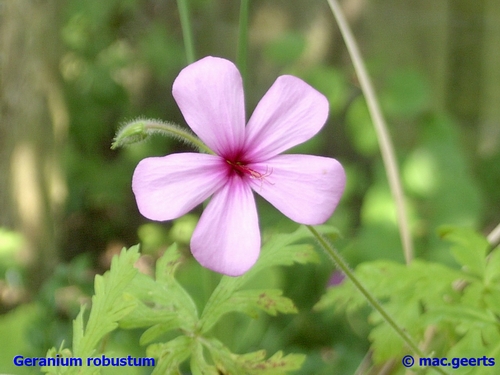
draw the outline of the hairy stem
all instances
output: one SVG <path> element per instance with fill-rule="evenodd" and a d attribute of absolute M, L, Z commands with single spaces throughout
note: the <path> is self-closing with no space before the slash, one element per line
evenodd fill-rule
<path fill-rule="evenodd" d="M 331 244 L 312 226 L 306 225 L 309 230 L 322 248 L 332 261 L 339 268 L 361 293 L 371 305 L 395 331 L 398 335 L 408 346 L 415 354 L 421 357 L 427 357 L 410 336 L 405 329 L 399 326 L 371 292 L 367 290 L 343 258 Z M 446 375 L 447 373 L 438 367 L 434 367 L 435 370 Z"/>
<path fill-rule="evenodd" d="M 400 234 L 406 263 L 409 264 L 413 257 L 413 246 L 408 221 L 402 186 L 393 146 L 388 132 L 386 123 L 382 114 L 374 89 L 355 40 L 337 0 L 327 0 L 330 7 L 337 22 L 351 58 L 363 92 L 367 102 L 368 107 L 376 132 L 391 192 L 395 201 L 397 213 Z"/>
<path fill-rule="evenodd" d="M 150 123 L 146 124 L 146 128 L 157 132 L 162 133 L 168 136 L 173 136 L 189 144 L 193 145 L 201 151 L 210 154 L 215 154 L 212 150 L 205 145 L 201 140 L 191 133 L 176 126 L 165 123 L 159 122 L 154 123 Z"/>
<path fill-rule="evenodd" d="M 190 132 L 172 123 L 164 122 L 159 120 L 141 119 L 137 119 L 124 125 L 117 133 L 112 144 L 111 148 L 114 149 L 140 142 L 155 134 L 159 134 L 174 138 L 179 140 L 198 149 L 198 151 L 214 155 L 216 154 L 197 137 Z"/>

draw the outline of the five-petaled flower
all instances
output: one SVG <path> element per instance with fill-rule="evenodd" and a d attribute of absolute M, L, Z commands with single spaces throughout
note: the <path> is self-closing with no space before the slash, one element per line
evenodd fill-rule
<path fill-rule="evenodd" d="M 178 218 L 212 196 L 195 229 L 191 241 L 191 253 L 202 265 L 214 271 L 233 276 L 241 275 L 250 269 L 257 260 L 261 245 L 258 217 L 253 192 L 260 195 L 293 221 L 310 225 L 322 224 L 331 216 L 339 201 L 345 187 L 345 173 L 339 162 L 331 158 L 307 155 L 278 154 L 311 138 L 324 126 L 329 112 L 329 104 L 325 97 L 300 79 L 292 76 L 280 76 L 260 101 L 246 126 L 242 79 L 235 65 L 228 60 L 212 57 L 206 57 L 184 68 L 173 83 L 173 95 L 188 125 L 216 155 L 197 153 L 180 153 L 159 157 L 146 158 L 139 163 L 134 173 L 132 185 L 139 210 L 143 216 L 152 220 L 163 221 Z"/>

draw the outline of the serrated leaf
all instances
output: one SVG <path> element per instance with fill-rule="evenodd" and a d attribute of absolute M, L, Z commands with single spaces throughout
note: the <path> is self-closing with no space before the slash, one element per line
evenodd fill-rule
<path fill-rule="evenodd" d="M 500 247 L 497 247 L 491 252 L 487 258 L 486 270 L 485 271 L 484 281 L 485 285 L 488 285 L 500 282 Z"/>
<path fill-rule="evenodd" d="M 308 229 L 301 225 L 297 230 L 291 233 L 274 235 L 262 248 L 261 254 L 259 260 L 256 264 L 249 272 L 238 278 L 245 281 L 252 277 L 263 269 L 274 266 L 284 266 L 296 263 L 304 264 L 309 263 L 317 263 L 321 260 L 312 246 L 308 244 L 294 244 L 299 241 L 310 240 L 312 236 Z M 319 232 L 329 234 L 336 233 L 336 229 L 328 226 L 315 227 Z"/>
<path fill-rule="evenodd" d="M 232 312 L 241 312 L 256 318 L 258 310 L 262 310 L 270 315 L 275 316 L 279 313 L 289 314 L 298 312 L 292 300 L 282 296 L 283 291 L 275 289 L 269 290 L 247 290 L 235 292 L 225 303 L 219 305 L 215 313 L 219 316 Z"/>
<path fill-rule="evenodd" d="M 374 348 L 373 355 L 373 360 L 375 364 L 380 364 L 392 358 L 401 357 L 401 353 L 409 351 L 405 346 L 403 341 L 399 335 L 390 327 L 385 324 L 380 324 L 373 328 L 369 334 L 369 338 L 372 343 L 372 347 Z"/>
<path fill-rule="evenodd" d="M 156 280 L 160 282 L 171 283 L 175 278 L 175 274 L 176 270 L 181 263 L 181 254 L 178 250 L 177 244 L 175 243 L 170 246 L 158 260 L 156 263 Z"/>
<path fill-rule="evenodd" d="M 470 273 L 479 277 L 482 279 L 484 277 L 486 266 L 486 254 L 489 244 L 485 238 L 470 228 L 450 227 L 446 226 L 439 229 L 439 233 L 441 237 L 453 243 L 451 251 L 452 254 L 458 263 L 464 267 Z"/>
<path fill-rule="evenodd" d="M 485 292 L 484 299 L 488 308 L 495 314 L 500 317 L 500 285 L 497 286 L 493 288 L 490 288 Z"/>
<path fill-rule="evenodd" d="M 216 367 L 207 363 L 203 353 L 204 351 L 203 346 L 199 341 L 193 342 L 190 366 L 193 375 L 220 375 L 220 372 L 216 368 Z"/>
<path fill-rule="evenodd" d="M 381 363 L 392 358 L 401 357 L 409 350 L 402 339 L 389 324 L 387 324 L 380 314 L 374 311 L 370 316 L 370 320 L 376 325 L 369 334 L 370 341 L 372 341 L 374 350 L 373 357 L 375 363 Z M 425 324 L 420 319 L 420 307 L 417 301 L 406 298 L 400 299 L 398 298 L 384 305 L 384 309 L 390 313 L 394 321 L 407 332 L 411 337 L 415 338 L 422 335 L 422 333 L 425 329 Z"/>
<path fill-rule="evenodd" d="M 121 326 L 126 328 L 151 327 L 141 336 L 141 344 L 146 344 L 165 333 L 174 329 L 182 329 L 188 332 L 194 332 L 198 317 L 196 305 L 190 296 L 175 278 L 175 272 L 181 261 L 181 256 L 175 244 L 167 249 L 156 265 L 156 281 L 147 275 L 137 274 L 130 286 L 130 292 L 137 297 L 136 308 L 120 322 Z"/>
<path fill-rule="evenodd" d="M 157 324 L 166 323 L 178 318 L 178 313 L 176 310 L 151 307 L 152 306 L 147 306 L 139 300 L 135 309 L 123 319 L 120 322 L 120 327 L 128 329 L 135 328 L 152 326 Z"/>
<path fill-rule="evenodd" d="M 453 282 L 463 277 L 462 273 L 441 265 L 415 259 L 409 266 L 390 261 L 378 261 L 362 263 L 356 269 L 354 273 L 363 286 L 378 299 L 383 300 L 395 298 L 419 301 L 428 308 L 435 305 L 441 306 L 443 301 L 443 295 L 450 299 L 458 299 L 458 293 L 452 289 Z M 342 284 L 330 287 L 315 306 L 315 310 L 322 310 L 332 306 L 339 311 L 344 310 L 348 313 L 358 310 L 367 305 L 366 299 L 350 280 L 345 280 Z M 440 279 L 435 279 L 438 274 Z"/>
<path fill-rule="evenodd" d="M 465 306 L 461 305 L 456 305 L 454 306 L 444 306 L 435 308 L 426 314 L 428 321 L 433 322 L 439 322 L 444 320 L 454 322 L 458 322 L 462 324 L 466 322 L 473 325 L 498 325 L 495 315 L 491 311 L 485 310 L 481 310 L 476 307 Z"/>
<path fill-rule="evenodd" d="M 282 375 L 300 369 L 305 360 L 306 356 L 302 354 L 291 354 L 284 356 L 280 350 L 267 360 L 265 358 L 266 354 L 264 350 L 260 350 L 255 352 L 240 355 L 232 353 L 221 343 L 218 340 L 212 339 L 209 342 L 208 348 L 217 368 L 224 374 L 238 374 L 261 375 Z"/>
<path fill-rule="evenodd" d="M 135 276 L 138 272 L 134 265 L 139 257 L 138 246 L 133 246 L 129 250 L 123 249 L 119 255 L 113 258 L 110 270 L 102 276 L 96 276 L 95 281 L 95 294 L 92 298 L 92 306 L 88 322 L 83 332 L 83 309 L 75 321 L 75 325 L 78 341 L 74 340 L 73 349 L 76 357 L 85 358 L 91 356 L 99 341 L 108 333 L 117 327 L 118 321 L 134 309 L 136 305 L 136 301 L 129 297 L 125 296 L 125 291 Z"/>
<path fill-rule="evenodd" d="M 83 317 L 85 310 L 85 305 L 81 305 L 79 313 L 73 322 L 73 348 L 75 348 L 82 339 L 84 334 L 84 328 Z"/>
<path fill-rule="evenodd" d="M 469 358 L 474 357 L 479 358 L 483 357 L 487 353 L 487 349 L 484 345 L 482 337 L 481 330 L 474 329 L 476 330 L 469 330 L 462 338 L 459 342 L 452 346 L 450 350 L 446 355 L 450 358 Z M 462 366 L 455 370 L 460 370 L 456 373 L 465 374 L 477 374 L 478 372 L 476 367 Z"/>
<path fill-rule="evenodd" d="M 231 297 L 235 291 L 251 278 L 264 269 L 269 267 L 283 265 L 290 265 L 294 263 L 304 264 L 314 262 L 319 262 L 319 256 L 315 251 L 313 246 L 308 244 L 295 244 L 297 241 L 311 240 L 311 234 L 306 227 L 300 226 L 295 232 L 288 234 L 278 234 L 274 236 L 263 246 L 260 257 L 255 266 L 245 274 L 239 277 L 230 277 L 226 276 L 222 277 L 217 287 L 212 294 L 203 311 L 201 319 L 202 332 L 206 332 L 213 327 L 223 314 L 227 313 L 227 302 Z M 316 228 L 327 235 L 333 235 L 338 232 L 335 228 L 328 226 L 321 226 Z M 221 308 L 221 306 L 226 306 L 225 308 Z"/>
<path fill-rule="evenodd" d="M 152 375 L 180 375 L 179 366 L 183 362 L 188 358 L 191 353 L 192 338 L 185 336 L 180 336 L 166 343 L 154 344 L 150 345 L 146 350 L 147 356 L 157 358 L 157 363 Z"/>
<path fill-rule="evenodd" d="M 177 268 L 181 263 L 181 254 L 178 250 L 177 245 L 175 243 L 168 248 L 160 259 L 158 259 L 156 266 L 156 282 L 160 285 L 167 291 L 168 297 L 179 309 L 181 314 L 189 314 L 196 321 L 198 314 L 196 305 L 191 297 L 175 278 L 175 272 Z"/>
<path fill-rule="evenodd" d="M 164 322 L 166 323 L 157 324 L 151 327 L 144 332 L 141 336 L 140 341 L 140 345 L 144 345 L 149 343 L 153 341 L 157 338 L 166 333 L 172 330 L 177 329 L 181 326 L 180 320 L 177 316 L 173 316 L 170 321 Z"/>
<path fill-rule="evenodd" d="M 378 298 L 384 298 L 395 294 L 395 288 L 400 288 L 405 282 L 405 277 L 398 277 L 402 272 L 402 265 L 391 261 L 377 261 L 359 264 L 354 273 L 363 286 L 372 294 Z M 361 292 L 357 289 L 351 281 L 347 279 L 340 285 L 330 287 L 315 306 L 314 310 L 322 310 L 334 305 L 337 311 L 344 310 L 351 312 L 355 311 L 367 305 L 368 302 Z M 392 281 L 398 278 L 398 284 Z M 407 276 L 409 273 L 405 270 Z"/>

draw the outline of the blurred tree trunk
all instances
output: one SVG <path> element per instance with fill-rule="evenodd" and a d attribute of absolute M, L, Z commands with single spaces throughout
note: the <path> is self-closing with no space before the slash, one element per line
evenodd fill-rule
<path fill-rule="evenodd" d="M 65 185 L 61 170 L 59 153 L 66 134 L 67 115 L 60 87 L 58 68 L 60 53 L 58 11 L 61 5 L 58 0 L 9 0 L 0 2 L 0 226 L 21 232 L 25 240 L 22 257 L 29 270 L 28 287 L 35 291 L 50 274 L 57 261 L 57 230 L 59 226 L 60 212 L 65 196 Z"/>
<path fill-rule="evenodd" d="M 364 18 L 359 36 L 365 55 L 369 61 L 375 61 L 388 72 L 407 67 L 418 69 L 428 77 L 432 91 L 432 109 L 450 112 L 463 126 L 464 138 L 473 148 L 477 143 L 482 154 L 489 155 L 494 154 L 500 142 L 500 57 L 499 39 L 500 35 L 500 0 L 420 0 L 415 2 L 394 0 L 345 0 L 346 3 L 364 1 Z"/>
<path fill-rule="evenodd" d="M 500 1 L 496 0 L 487 0 L 485 6 L 485 29 L 482 53 L 484 75 L 482 75 L 483 99 L 481 105 L 481 128 L 479 144 L 479 149 L 481 157 L 490 157 L 496 154 L 500 148 L 500 47 Z"/>
<path fill-rule="evenodd" d="M 450 73 L 447 90 L 447 106 L 461 121 L 468 128 L 476 128 L 469 132 L 472 139 L 476 140 L 477 129 L 483 94 L 481 77 L 483 73 L 483 48 L 485 35 L 484 31 L 485 19 L 487 15 L 485 11 L 485 0 L 455 0 L 450 2 L 450 18 L 454 22 L 450 22 L 448 51 L 449 57 L 449 68 Z"/>
<path fill-rule="evenodd" d="M 423 0 L 415 1 L 385 0 L 364 0 L 364 18 L 359 39 L 363 45 L 364 53 L 368 61 L 373 60 L 389 74 L 398 69 L 415 69 L 425 74 L 432 86 L 432 107 L 436 110 L 444 110 L 448 101 L 447 93 L 450 71 L 448 50 L 450 41 L 449 27 L 451 22 L 450 1 Z"/>

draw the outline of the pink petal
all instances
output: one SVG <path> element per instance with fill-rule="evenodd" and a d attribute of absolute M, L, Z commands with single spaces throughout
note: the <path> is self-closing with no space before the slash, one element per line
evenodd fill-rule
<path fill-rule="evenodd" d="M 260 235 L 255 201 L 250 186 L 235 174 L 222 189 L 215 194 L 203 213 L 191 239 L 191 252 L 201 265 L 214 271 L 231 276 L 239 276 L 246 272 L 256 263 L 260 250 Z"/>
<path fill-rule="evenodd" d="M 244 142 L 245 120 L 244 96 L 241 76 L 235 65 L 227 60 L 214 57 L 206 57 L 186 67 L 180 72 L 173 85 L 173 95 L 187 123 L 196 134 L 217 154 L 228 157 L 239 151 Z"/>
<path fill-rule="evenodd" d="M 254 190 L 273 205 L 285 215 L 296 222 L 309 225 L 316 225 L 324 223 L 332 214 L 338 204 L 345 187 L 345 174 L 343 168 L 339 162 L 331 158 L 307 155 L 280 155 L 265 162 L 247 165 L 262 174 L 262 178 L 249 179 Z"/>
<path fill-rule="evenodd" d="M 217 156 L 194 153 L 173 154 L 163 157 L 154 157 L 143 159 L 135 169 L 132 181 L 132 187 L 140 213 L 148 219 L 160 221 L 175 219 L 183 215 L 208 198 L 226 182 L 227 168 L 225 161 Z"/>
<path fill-rule="evenodd" d="M 326 98 L 320 93 L 300 79 L 292 76 L 280 76 L 260 101 L 251 117 L 246 129 L 245 159 L 250 161 L 264 161 L 290 148 L 306 141 L 316 134 L 325 124 L 329 111 L 329 104 Z"/>

